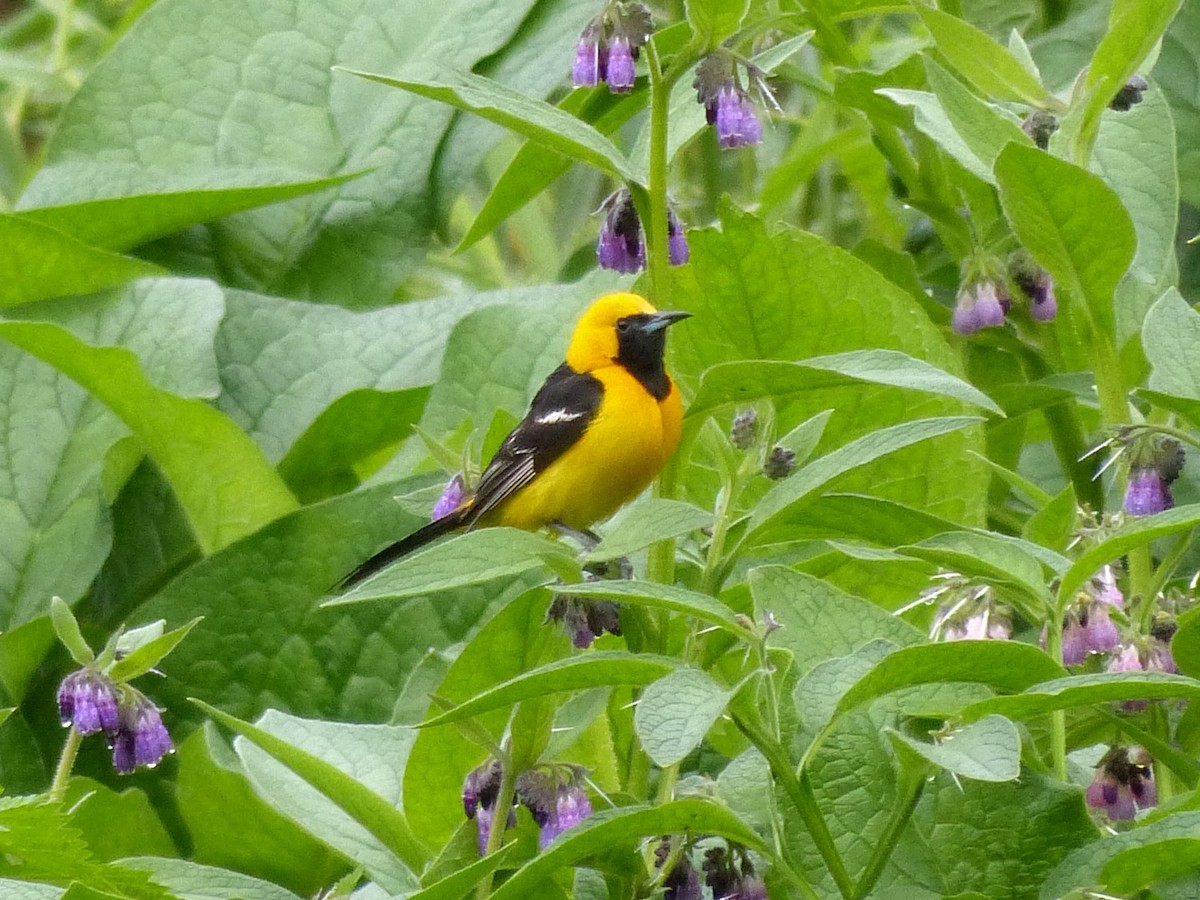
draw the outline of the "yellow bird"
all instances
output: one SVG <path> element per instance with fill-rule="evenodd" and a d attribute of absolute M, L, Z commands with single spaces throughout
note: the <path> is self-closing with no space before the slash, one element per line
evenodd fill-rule
<path fill-rule="evenodd" d="M 599 298 L 583 313 L 573 333 L 563 364 L 553 371 L 536 394 L 527 415 L 506 438 L 482 474 L 477 490 L 445 515 L 374 555 L 343 580 L 342 588 L 353 586 L 397 559 L 452 530 L 497 525 L 533 530 L 548 526 L 585 533 L 589 526 L 606 518 L 645 489 L 676 450 L 681 435 L 682 407 L 679 392 L 664 367 L 665 328 L 691 315 L 680 311 L 658 312 L 646 299 L 632 293 L 614 293 Z"/>

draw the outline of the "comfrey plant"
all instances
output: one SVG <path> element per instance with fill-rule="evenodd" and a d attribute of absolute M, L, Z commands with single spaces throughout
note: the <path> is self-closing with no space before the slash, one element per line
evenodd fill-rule
<path fill-rule="evenodd" d="M 154 768 L 175 748 L 154 701 L 128 682 L 149 672 L 182 640 L 199 619 L 175 631 L 165 633 L 161 622 L 130 631 L 117 630 L 98 655 L 88 646 L 70 609 L 61 599 L 55 597 L 51 607 L 53 625 L 61 642 L 81 668 L 67 675 L 58 687 L 56 699 L 60 720 L 69 732 L 51 790 L 51 798 L 60 798 L 65 790 L 81 739 L 94 734 L 103 734 L 111 750 L 114 769 L 121 774 L 129 774 L 140 768 Z"/>

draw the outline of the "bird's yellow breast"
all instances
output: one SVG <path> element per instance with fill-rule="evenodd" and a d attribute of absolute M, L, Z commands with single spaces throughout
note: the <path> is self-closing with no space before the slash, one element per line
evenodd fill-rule
<path fill-rule="evenodd" d="M 556 521 L 581 530 L 604 519 L 642 492 L 651 482 L 677 448 L 681 436 L 682 406 L 678 391 L 673 384 L 667 397 L 658 402 L 624 367 L 615 364 L 591 371 L 604 387 L 604 399 L 597 414 L 581 438 L 528 485 L 520 490 L 498 511 L 496 524 L 535 530 Z"/>

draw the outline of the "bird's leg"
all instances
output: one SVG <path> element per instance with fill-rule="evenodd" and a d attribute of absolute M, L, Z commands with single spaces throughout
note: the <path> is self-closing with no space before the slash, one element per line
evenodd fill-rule
<path fill-rule="evenodd" d="M 632 565 L 627 557 L 620 557 L 613 560 L 594 561 L 584 566 L 584 571 L 601 579 L 619 579 L 628 580 L 632 578 L 633 572 Z M 562 535 L 570 538 L 579 543 L 585 552 L 589 552 L 601 543 L 601 537 L 589 529 L 577 529 L 560 522 L 553 522 L 550 527 Z"/>

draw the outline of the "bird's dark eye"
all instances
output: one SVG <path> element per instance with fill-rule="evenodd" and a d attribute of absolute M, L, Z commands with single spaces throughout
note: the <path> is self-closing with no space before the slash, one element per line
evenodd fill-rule
<path fill-rule="evenodd" d="M 624 334 L 629 332 L 632 327 L 632 323 L 630 319 L 626 318 L 618 319 L 617 326 L 618 333 Z"/>

